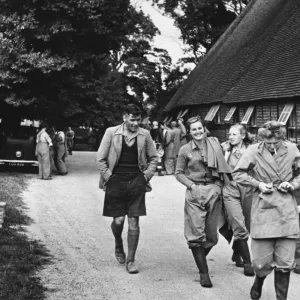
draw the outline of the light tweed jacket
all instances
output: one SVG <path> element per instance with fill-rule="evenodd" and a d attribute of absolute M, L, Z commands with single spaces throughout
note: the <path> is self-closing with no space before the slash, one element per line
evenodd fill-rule
<path fill-rule="evenodd" d="M 105 133 L 97 153 L 97 165 L 100 172 L 100 180 L 99 187 L 104 190 L 106 183 L 112 174 L 114 168 L 118 162 L 121 154 L 122 146 L 122 142 L 123 124 L 117 126 L 108 128 Z M 149 181 L 153 176 L 155 172 L 157 163 L 158 162 L 157 153 L 153 141 L 149 132 L 145 129 L 139 128 L 137 137 L 138 159 L 138 164 L 139 168 L 144 174 L 148 179 L 146 189 L 147 192 L 152 190 Z"/>

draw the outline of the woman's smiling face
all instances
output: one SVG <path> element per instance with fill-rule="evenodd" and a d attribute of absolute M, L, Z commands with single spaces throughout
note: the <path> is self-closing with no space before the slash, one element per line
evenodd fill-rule
<path fill-rule="evenodd" d="M 234 146 L 235 146 L 241 143 L 241 142 L 245 136 L 241 134 L 241 132 L 239 128 L 235 127 L 231 127 L 229 133 L 229 140 L 231 145 Z"/>
<path fill-rule="evenodd" d="M 191 124 L 190 127 L 190 134 L 194 140 L 199 141 L 203 139 L 204 135 L 204 128 L 201 122 L 199 121 L 196 122 Z"/>

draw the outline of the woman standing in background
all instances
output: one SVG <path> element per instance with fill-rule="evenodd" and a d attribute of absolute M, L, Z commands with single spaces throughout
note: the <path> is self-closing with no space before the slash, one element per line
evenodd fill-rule
<path fill-rule="evenodd" d="M 40 126 L 40 130 L 38 134 L 37 133 L 36 143 L 37 143 L 36 147 L 36 151 L 35 153 L 38 159 L 39 165 L 39 178 L 41 179 L 48 180 L 52 179 L 51 175 L 50 156 L 49 148 L 52 147 L 52 142 L 50 137 L 46 131 L 47 125 L 44 121 Z"/>

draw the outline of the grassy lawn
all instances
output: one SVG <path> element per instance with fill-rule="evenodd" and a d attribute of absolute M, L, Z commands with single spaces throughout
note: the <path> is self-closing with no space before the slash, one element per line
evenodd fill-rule
<path fill-rule="evenodd" d="M 26 209 L 24 212 L 24 205 L 20 196 L 22 190 L 26 188 L 30 175 L 19 174 L 15 173 L 0 173 L 0 202 L 6 202 L 6 217 L 2 229 L 0 229 L 0 300 L 26 300 L 45 299 L 45 289 L 42 285 L 40 279 L 36 273 L 47 264 L 51 262 L 51 257 L 44 246 L 38 241 L 29 240 L 21 226 L 28 225 L 32 222 L 26 215 Z"/>

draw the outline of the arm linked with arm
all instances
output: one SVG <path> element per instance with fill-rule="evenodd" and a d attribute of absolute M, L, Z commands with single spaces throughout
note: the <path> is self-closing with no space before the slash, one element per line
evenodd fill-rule
<path fill-rule="evenodd" d="M 253 168 L 255 164 L 255 160 L 254 155 L 251 148 L 248 148 L 244 153 L 237 164 L 232 174 L 233 176 L 234 181 L 244 186 L 251 186 L 257 188 L 259 187 L 260 182 L 250 175 L 249 176 L 249 171 Z"/>
<path fill-rule="evenodd" d="M 100 171 L 100 173 L 105 181 L 109 181 L 108 180 L 112 174 L 112 173 L 108 167 L 107 161 L 111 145 L 111 140 L 112 138 L 109 129 L 107 129 L 104 135 L 100 145 L 97 153 L 97 157 L 96 162 L 97 160 L 97 166 Z"/>
<path fill-rule="evenodd" d="M 296 151 L 295 155 L 295 159 L 294 161 L 292 171 L 293 169 L 293 178 L 290 182 L 290 184 L 292 184 L 294 189 L 299 189 L 300 187 L 300 153 L 298 149 L 298 148 L 294 147 L 296 148 L 295 151 Z"/>

